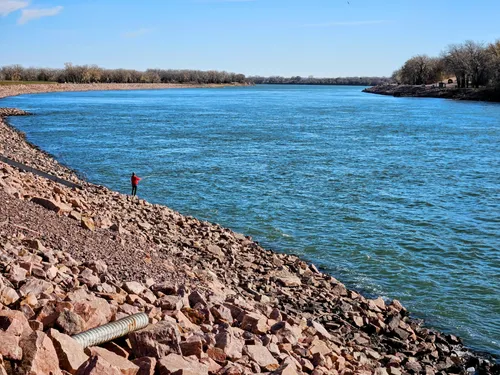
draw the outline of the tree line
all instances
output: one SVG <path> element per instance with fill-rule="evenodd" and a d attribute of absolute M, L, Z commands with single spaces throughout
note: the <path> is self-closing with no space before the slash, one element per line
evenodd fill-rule
<path fill-rule="evenodd" d="M 326 78 L 303 77 L 297 76 L 290 77 L 274 76 L 269 77 L 255 76 L 251 76 L 247 79 L 254 84 L 292 84 L 315 85 L 349 85 L 372 86 L 389 83 L 393 80 L 387 77 L 348 77 Z"/>
<path fill-rule="evenodd" d="M 213 84 L 247 83 L 245 75 L 223 71 L 178 70 L 170 69 L 149 69 L 142 71 L 127 69 L 105 69 L 95 65 L 74 65 L 71 63 L 66 63 L 63 69 L 45 68 L 30 67 L 26 68 L 20 65 L 14 65 L 4 66 L 0 68 L 0 80 L 17 81 L 40 81 L 65 83 L 180 83 Z"/>
<path fill-rule="evenodd" d="M 449 46 L 437 57 L 430 57 L 424 54 L 415 56 L 406 61 L 401 68 L 395 71 L 392 76 L 395 82 L 403 84 L 415 85 L 430 84 L 438 82 L 452 76 L 456 76 L 456 81 L 457 87 L 462 88 L 472 87 L 477 88 L 481 86 L 494 86 L 500 89 L 500 39 L 495 42 L 487 44 L 479 42 L 467 41 L 461 44 L 453 44 Z"/>

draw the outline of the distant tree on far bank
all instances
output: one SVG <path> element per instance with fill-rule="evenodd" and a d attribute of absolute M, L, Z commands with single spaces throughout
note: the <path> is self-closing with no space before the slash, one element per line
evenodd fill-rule
<path fill-rule="evenodd" d="M 500 40 L 488 45 L 479 42 L 467 41 L 461 44 L 454 44 L 449 46 L 443 51 L 439 57 L 430 57 L 426 55 L 418 55 L 411 58 L 404 63 L 402 67 L 394 72 L 392 77 L 397 83 L 413 85 L 432 84 L 451 76 L 455 76 L 457 87 L 462 88 L 472 87 L 477 88 L 481 86 L 495 86 L 500 87 Z"/>
<path fill-rule="evenodd" d="M 488 45 L 487 50 L 491 58 L 492 74 L 494 84 L 499 88 L 500 88 L 500 39 L 495 42 Z"/>
<path fill-rule="evenodd" d="M 254 84 L 289 84 L 312 85 L 348 85 L 371 86 L 390 83 L 393 81 L 392 78 L 386 77 L 348 77 L 326 78 L 315 78 L 311 76 L 307 77 L 294 76 L 289 78 L 280 76 L 272 76 L 268 77 L 256 76 L 251 76 L 247 79 Z"/>
<path fill-rule="evenodd" d="M 443 68 L 444 68 L 442 60 L 438 58 L 433 58 L 426 55 L 418 55 L 408 59 L 405 63 L 393 76 L 397 82 L 401 82 L 414 85 L 418 85 L 435 82 L 441 80 L 443 75 Z"/>
<path fill-rule="evenodd" d="M 217 84 L 246 83 L 246 75 L 221 71 L 180 70 L 148 69 L 145 71 L 140 71 L 129 69 L 106 69 L 93 65 L 75 65 L 71 63 L 66 63 L 63 69 L 36 68 L 32 67 L 25 68 L 20 65 L 15 65 L 5 66 L 0 68 L 0 80 L 17 81 L 39 81 L 67 83 L 182 83 L 205 84 Z"/>

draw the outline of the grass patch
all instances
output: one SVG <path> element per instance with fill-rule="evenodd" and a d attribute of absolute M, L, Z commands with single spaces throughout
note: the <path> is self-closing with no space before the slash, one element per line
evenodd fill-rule
<path fill-rule="evenodd" d="M 35 84 L 57 84 L 57 82 L 45 81 L 16 81 L 4 80 L 0 80 L 0 85 L 8 85 Z"/>

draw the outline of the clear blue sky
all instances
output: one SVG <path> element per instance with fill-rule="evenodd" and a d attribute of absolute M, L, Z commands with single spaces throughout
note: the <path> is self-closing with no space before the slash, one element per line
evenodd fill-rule
<path fill-rule="evenodd" d="M 487 42 L 500 38 L 500 0 L 348 0 L 294 0 L 49 0 L 0 0 L 0 66 L 17 63 L 25 66 L 62 67 L 65 62 L 77 64 L 95 64 L 107 68 L 175 68 L 224 70 L 251 75 L 292 75 L 326 77 L 369 75 L 389 75 L 412 55 L 423 53 L 436 56 L 449 44 L 462 42 L 468 39 Z"/>

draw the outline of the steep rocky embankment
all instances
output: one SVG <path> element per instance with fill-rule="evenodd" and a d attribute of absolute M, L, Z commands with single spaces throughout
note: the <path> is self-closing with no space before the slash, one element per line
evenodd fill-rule
<path fill-rule="evenodd" d="M 164 206 L 151 204 L 81 180 L 74 173 L 26 142 L 21 134 L 0 120 L 0 153 L 6 157 L 81 185 L 83 189 L 71 189 L 39 176 L 22 171 L 0 162 L 0 374 L 248 374 L 261 373 L 284 374 L 424 374 L 495 373 L 498 367 L 464 349 L 458 338 L 426 328 L 411 318 L 400 302 L 369 299 L 347 288 L 339 281 L 294 256 L 279 254 L 263 249 L 250 238 L 213 224 L 182 215 Z M 142 330 L 98 347 L 83 348 L 69 336 L 140 311 L 148 313 L 150 325 Z"/>
<path fill-rule="evenodd" d="M 421 97 L 438 98 L 464 100 L 486 101 L 493 102 L 500 102 L 500 90 L 495 90 L 491 88 L 479 88 L 481 89 L 467 88 L 462 89 L 456 88 L 441 88 L 429 86 L 397 85 L 381 85 L 372 87 L 363 90 L 363 92 L 384 95 L 399 97 Z"/>

